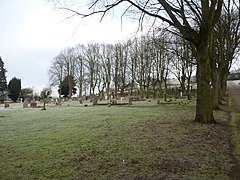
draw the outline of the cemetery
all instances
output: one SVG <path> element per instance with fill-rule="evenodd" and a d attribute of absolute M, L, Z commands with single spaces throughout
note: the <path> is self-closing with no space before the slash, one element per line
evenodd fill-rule
<path fill-rule="evenodd" d="M 137 97 L 131 98 L 132 105 L 128 105 L 128 99 L 118 99 L 117 103 L 126 103 L 126 105 L 114 105 L 116 101 L 111 101 L 111 106 L 103 105 L 95 105 L 89 100 L 83 100 L 81 104 L 78 100 L 62 101 L 61 106 L 57 105 L 55 101 L 49 101 L 46 105 L 46 111 L 42 111 L 38 108 L 30 107 L 32 103 L 9 103 L 9 107 L 5 108 L 3 104 L 0 105 L 1 112 L 0 121 L 0 137 L 4 137 L 1 141 L 1 168 L 0 173 L 3 179 L 25 179 L 29 178 L 34 179 L 99 179 L 107 179 L 111 178 L 118 179 L 126 178 L 131 179 L 143 178 L 144 179 L 179 178 L 191 176 L 195 179 L 227 179 L 229 175 L 231 159 L 228 147 L 222 144 L 228 144 L 230 133 L 225 125 L 211 126 L 192 123 L 195 107 L 195 100 L 183 105 L 180 103 L 158 104 L 156 99 L 146 99 L 140 102 Z M 215 115 L 220 124 L 225 124 L 228 120 L 227 113 L 216 110 Z M 183 99 L 176 99 L 177 102 L 188 102 L 187 97 Z M 44 102 L 35 102 L 37 107 L 42 107 Z M 109 101 L 98 101 L 97 104 L 109 104 Z M 197 152 L 201 148 L 201 155 Z"/>
<path fill-rule="evenodd" d="M 3 27 L 0 62 L 0 179 L 41 180 L 63 179 L 80 180 L 112 180 L 174 180 L 182 179 L 211 180 L 240 179 L 240 64 L 239 57 L 240 47 L 240 24 L 239 1 L 231 0 L 227 1 L 167 0 L 158 1 L 152 0 L 89 0 L 85 1 L 63 0 L 48 0 L 43 8 L 38 1 L 23 1 L 14 5 L 5 0 L 1 6 Z M 52 6 L 50 15 L 48 11 L 48 5 Z M 97 20 L 101 22 L 101 26 L 96 25 Z M 120 34 L 116 27 L 121 29 Z M 73 33 L 69 36 L 71 28 Z M 10 9 L 14 13 L 8 13 Z"/>
<path fill-rule="evenodd" d="M 184 92 L 180 83 L 173 79 L 167 79 L 165 83 L 165 89 L 158 89 L 151 84 L 145 89 L 135 83 L 135 87 L 117 91 L 106 89 L 94 94 L 70 97 L 75 90 L 72 86 L 73 91 L 66 91 L 69 87 L 69 82 L 65 84 L 65 88 L 59 88 L 59 97 L 51 97 L 51 89 L 45 87 L 39 96 L 34 94 L 30 88 L 23 88 L 15 102 L 8 98 L 2 98 L 3 102 L 0 105 L 0 127 L 1 149 L 0 174 L 3 179 L 133 179 L 185 179 L 189 177 L 196 179 L 227 179 L 234 174 L 236 167 L 231 164 L 237 162 L 233 155 L 235 150 L 232 146 L 232 130 L 236 135 L 233 140 L 239 139 L 238 133 L 239 129 L 230 128 L 229 108 L 228 103 L 233 103 L 230 99 L 226 99 L 221 102 L 222 111 L 214 110 L 214 116 L 217 123 L 212 125 L 197 123 L 193 123 L 196 110 L 196 102 L 197 94 L 194 79 L 190 82 Z M 239 113 L 232 114 L 232 123 L 236 126 Z M 7 95 L 3 93 L 2 97 Z"/>

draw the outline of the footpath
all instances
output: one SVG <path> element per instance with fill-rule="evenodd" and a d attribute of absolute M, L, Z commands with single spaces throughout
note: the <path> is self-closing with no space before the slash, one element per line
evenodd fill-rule
<path fill-rule="evenodd" d="M 240 146 L 239 137 L 240 139 L 240 80 L 236 80 L 234 81 L 228 81 L 228 91 L 230 95 L 231 99 L 233 99 L 234 103 L 234 107 L 233 105 L 231 112 L 232 116 L 232 143 L 234 144 L 232 150 L 231 154 L 232 152 L 233 165 L 231 170 L 230 179 L 232 180 L 236 180 L 240 179 L 240 154 L 239 149 L 237 153 L 236 148 L 239 148 Z"/>
<path fill-rule="evenodd" d="M 235 104 L 235 110 L 239 112 L 240 112 L 240 80 L 235 80 L 237 81 L 228 81 L 228 90 L 231 96 L 234 100 Z"/>

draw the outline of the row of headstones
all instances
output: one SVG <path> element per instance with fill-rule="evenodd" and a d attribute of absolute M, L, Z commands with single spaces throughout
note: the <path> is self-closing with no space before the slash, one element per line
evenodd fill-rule
<path fill-rule="evenodd" d="M 31 108 L 36 108 L 37 107 L 37 103 L 35 102 L 31 102 L 30 105 Z M 29 107 L 29 103 L 26 101 L 24 101 L 23 104 L 23 108 L 28 108 Z M 4 108 L 9 108 L 10 106 L 10 104 L 8 103 L 4 103 Z"/>
<path fill-rule="evenodd" d="M 130 97 L 128 100 L 128 105 L 132 105 L 132 102 L 135 101 L 140 101 L 140 98 L 138 97 Z M 118 104 L 117 99 L 110 99 L 109 101 L 109 105 L 117 105 Z M 96 97 L 93 97 L 93 101 L 92 99 L 93 105 L 97 105 L 98 103 L 98 97 L 94 96 Z M 122 99 L 119 101 L 123 102 L 124 100 L 124 98 L 120 98 Z"/>

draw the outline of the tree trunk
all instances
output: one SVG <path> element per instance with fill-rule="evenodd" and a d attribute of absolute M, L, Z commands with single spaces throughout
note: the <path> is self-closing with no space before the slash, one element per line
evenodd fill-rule
<path fill-rule="evenodd" d="M 68 94 L 69 98 L 70 100 L 72 96 L 73 80 L 73 76 L 72 75 L 68 75 L 68 82 L 69 92 L 69 96 Z"/>
<path fill-rule="evenodd" d="M 213 108 L 214 110 L 218 110 L 220 109 L 219 104 L 219 87 L 220 89 L 219 84 L 219 75 L 216 69 L 212 69 L 213 73 L 212 71 L 212 98 Z"/>
<path fill-rule="evenodd" d="M 187 92 L 188 100 L 191 100 L 191 94 L 190 85 L 191 81 L 190 83 L 191 79 L 191 76 L 187 78 Z"/>
<path fill-rule="evenodd" d="M 107 100 L 111 99 L 110 98 L 110 82 L 108 82 L 107 81 L 106 86 Z"/>
<path fill-rule="evenodd" d="M 218 98 L 219 103 L 220 103 L 222 99 L 223 99 L 226 94 L 227 86 L 227 78 L 229 74 L 228 66 L 224 66 L 226 67 L 223 67 L 222 71 L 221 71 L 219 79 L 220 85 L 219 90 L 218 88 L 219 92 L 219 100 Z"/>
<path fill-rule="evenodd" d="M 201 44 L 197 46 L 197 96 L 196 113 L 195 122 L 206 123 L 214 123 L 216 122 L 214 118 L 213 113 L 211 95 L 211 87 L 210 83 L 211 75 L 210 60 L 208 52 L 208 38 L 205 37 L 205 41 L 203 40 L 199 40 Z M 204 37 L 200 37 L 202 38 L 204 39 Z"/>
<path fill-rule="evenodd" d="M 164 101 L 167 101 L 167 78 L 165 76 L 164 81 Z"/>
<path fill-rule="evenodd" d="M 142 100 L 143 98 L 143 85 L 141 84 L 143 84 L 141 79 L 139 82 L 139 95 Z"/>
<path fill-rule="evenodd" d="M 61 101 L 62 89 L 62 81 L 60 81 L 59 92 L 59 105 L 61 105 Z"/>
<path fill-rule="evenodd" d="M 79 98 L 82 99 L 83 91 L 83 61 L 81 58 L 80 63 L 80 67 L 79 82 Z"/>

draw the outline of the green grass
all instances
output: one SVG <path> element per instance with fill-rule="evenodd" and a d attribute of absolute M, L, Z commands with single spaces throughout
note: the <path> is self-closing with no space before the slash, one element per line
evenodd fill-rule
<path fill-rule="evenodd" d="M 236 153 L 238 157 L 239 163 L 240 161 L 240 112 L 235 112 L 233 115 L 233 121 L 234 131 L 236 146 Z"/>
<path fill-rule="evenodd" d="M 134 106 L 126 106 L 120 107 L 114 106 L 110 107 L 104 106 L 91 106 L 85 107 L 76 103 L 69 104 L 65 103 L 62 107 L 49 106 L 45 112 L 38 109 L 25 109 L 12 104 L 10 109 L 0 109 L 0 179 L 219 179 L 229 179 L 229 175 L 231 163 L 229 152 L 229 138 L 230 134 L 227 115 L 225 112 L 215 111 L 215 117 L 219 123 L 214 125 L 209 125 L 193 123 L 195 108 L 193 104 L 185 105 L 156 105 L 155 101 L 147 102 L 134 102 Z"/>
<path fill-rule="evenodd" d="M 232 124 L 231 122 L 233 134 L 233 138 L 235 149 L 235 155 L 237 160 L 240 166 L 240 112 L 235 112 L 237 111 L 233 112 L 232 113 Z"/>

